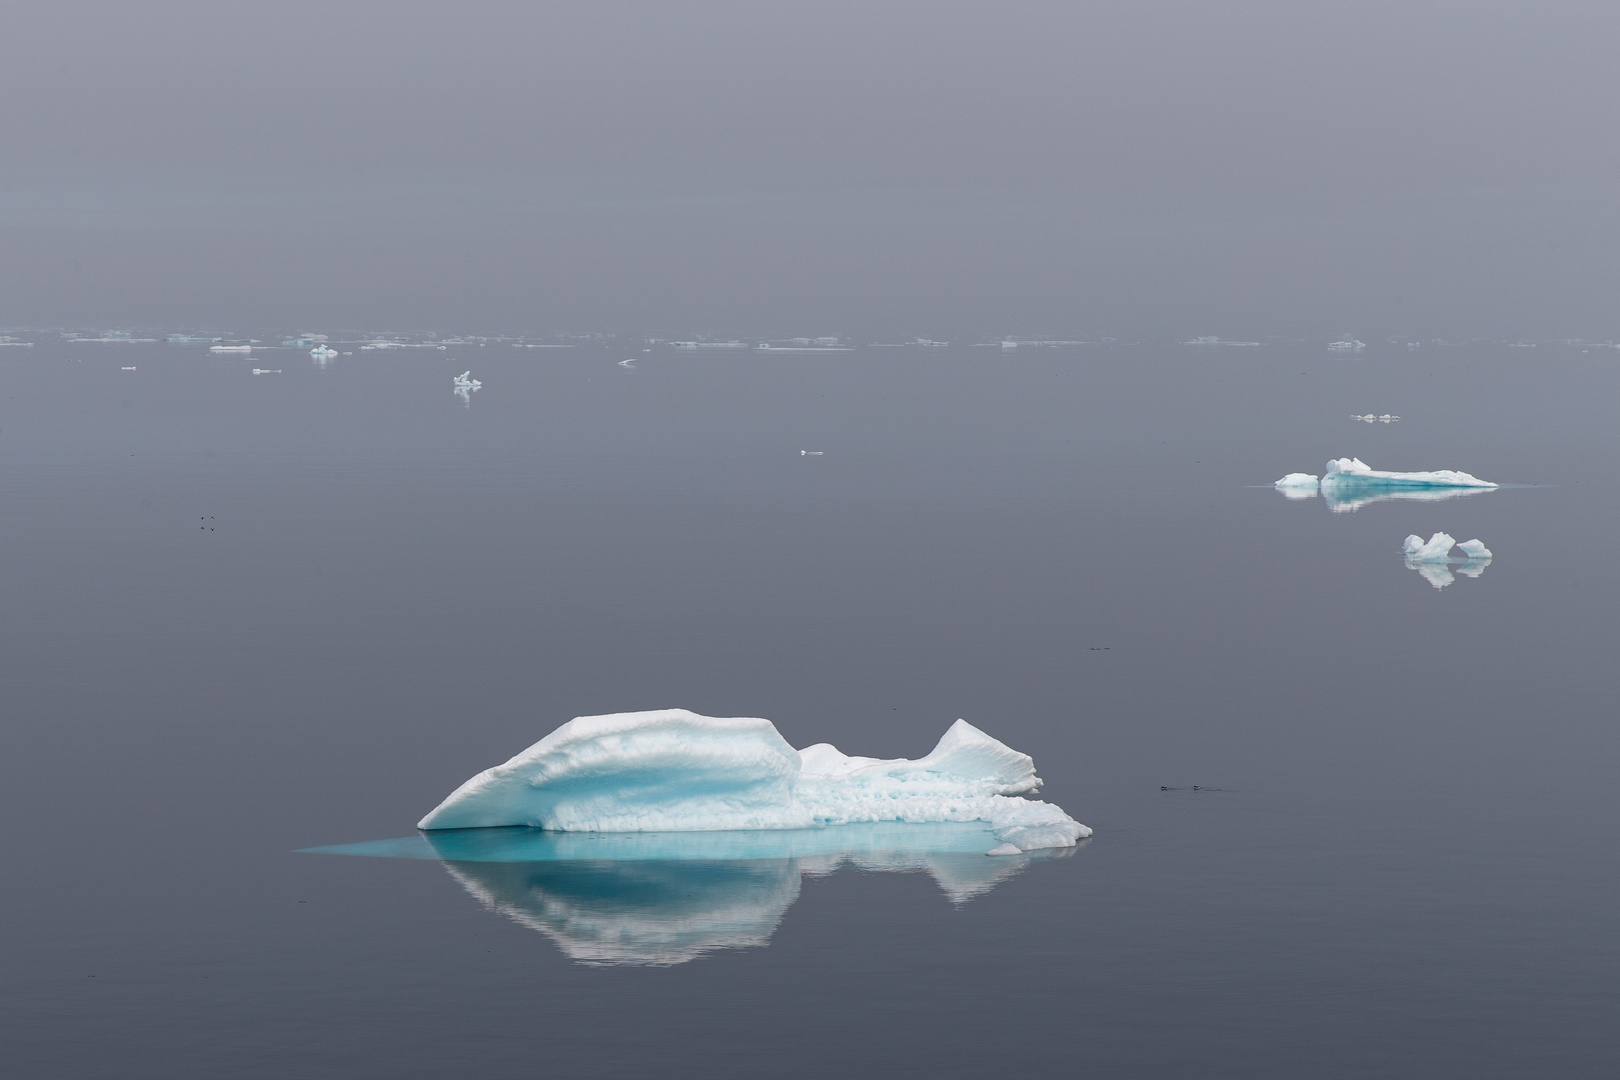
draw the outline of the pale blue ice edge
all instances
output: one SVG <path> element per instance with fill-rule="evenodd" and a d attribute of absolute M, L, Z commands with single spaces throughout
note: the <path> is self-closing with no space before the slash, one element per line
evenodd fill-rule
<path fill-rule="evenodd" d="M 703 832 L 621 833 L 561 832 L 524 827 L 438 830 L 405 837 L 299 849 L 303 853 L 461 862 L 680 861 L 721 861 L 780 859 L 875 852 L 926 854 L 980 854 L 999 843 L 989 824 L 980 822 L 902 823 L 880 822 L 790 830 L 738 830 Z"/>

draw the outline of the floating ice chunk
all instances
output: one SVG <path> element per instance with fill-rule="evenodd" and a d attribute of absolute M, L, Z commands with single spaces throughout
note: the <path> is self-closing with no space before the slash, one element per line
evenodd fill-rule
<path fill-rule="evenodd" d="M 1023 797 L 1041 787 L 1031 759 L 958 719 L 930 754 L 917 760 L 852 757 L 825 743 L 796 752 L 766 719 L 712 718 L 677 709 L 575 718 L 512 759 L 468 780 L 418 823 L 424 831 L 521 825 L 567 832 L 632 832 L 801 829 L 866 822 L 987 822 L 996 839 L 1026 850 L 1071 846 L 1092 832 L 1055 806 Z"/>
<path fill-rule="evenodd" d="M 1340 458 L 1328 462 L 1320 484 L 1324 491 L 1330 488 L 1380 487 L 1387 488 L 1496 488 L 1497 484 L 1482 480 L 1467 473 L 1451 470 L 1439 470 L 1423 472 L 1395 472 L 1374 470 L 1357 458 Z"/>
<path fill-rule="evenodd" d="M 989 856 L 1013 856 L 1023 854 L 1022 849 L 1010 843 L 1004 843 L 984 853 Z"/>
<path fill-rule="evenodd" d="M 1403 544 L 1403 551 L 1408 563 L 1427 562 L 1445 562 L 1455 542 L 1453 537 L 1443 532 L 1437 532 L 1426 542 L 1418 535 L 1408 535 Z"/>
<path fill-rule="evenodd" d="M 1312 498 L 1317 494 L 1319 483 L 1316 474 L 1291 473 L 1274 482 L 1274 487 L 1286 497 L 1293 500 Z"/>
<path fill-rule="evenodd" d="M 1457 546 L 1467 556 L 1462 561 L 1449 556 L 1455 541 L 1445 532 L 1437 532 L 1426 542 L 1416 535 L 1407 536 L 1403 546 L 1406 567 L 1416 571 L 1437 590 L 1442 589 L 1454 582 L 1451 563 L 1460 561 L 1462 565 L 1455 567 L 1458 573 L 1477 579 L 1491 562 L 1491 554 L 1478 539 L 1471 540 Z"/>

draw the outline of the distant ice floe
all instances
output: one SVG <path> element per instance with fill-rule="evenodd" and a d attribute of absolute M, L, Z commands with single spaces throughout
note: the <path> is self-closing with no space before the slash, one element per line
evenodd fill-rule
<path fill-rule="evenodd" d="M 1403 554 L 1406 567 L 1416 571 L 1438 591 L 1455 582 L 1452 570 L 1476 580 L 1492 560 L 1492 553 L 1479 539 L 1473 539 L 1459 544 L 1446 532 L 1435 532 L 1427 542 L 1415 534 L 1407 536 L 1403 543 Z M 1452 557 L 1450 553 L 1454 546 L 1463 553 L 1462 559 Z"/>
<path fill-rule="evenodd" d="M 403 838 L 307 849 L 310 853 L 435 860 L 483 906 L 551 939 L 565 955 L 587 966 L 669 966 L 690 962 L 717 950 L 766 946 L 789 907 L 798 899 L 803 878 L 829 875 L 846 866 L 866 872 L 923 872 L 931 875 L 952 903 L 962 904 L 1013 878 L 1033 863 L 1068 855 L 1069 848 L 985 858 L 994 835 L 984 823 L 873 823 L 793 830 L 646 833 L 562 833 L 522 827 L 436 831 Z"/>
<path fill-rule="evenodd" d="M 309 355 L 314 359 L 321 362 L 327 361 L 339 355 L 338 351 L 323 344 L 315 347 L 310 350 Z"/>
<path fill-rule="evenodd" d="M 1360 415 L 1356 414 L 1351 414 L 1350 419 L 1370 424 L 1375 423 L 1389 423 L 1398 422 L 1401 418 L 1398 416 L 1387 414 L 1378 415 L 1369 413 Z"/>
<path fill-rule="evenodd" d="M 1457 471 L 1396 472 L 1375 470 L 1357 458 L 1340 458 L 1328 462 L 1320 480 L 1313 474 L 1289 473 L 1273 485 L 1289 499 L 1306 499 L 1319 491 L 1333 512 L 1352 511 L 1373 502 L 1395 499 L 1422 501 L 1437 501 L 1495 489 L 1500 485 Z"/>
<path fill-rule="evenodd" d="M 711 718 L 680 709 L 577 717 L 510 760 L 470 778 L 417 824 L 424 830 L 527 826 L 565 832 L 676 832 L 773 829 L 792 830 L 877 822 L 986 822 L 998 845 L 1009 843 L 1024 851 L 1071 846 L 1092 832 L 1052 804 L 1022 797 L 1040 789 L 1032 759 L 958 719 L 929 754 L 919 760 L 854 758 L 825 743 L 794 751 L 767 719 Z"/>
<path fill-rule="evenodd" d="M 482 387 L 481 381 L 471 378 L 470 369 L 453 378 L 453 393 L 465 404 L 470 404 L 471 395 Z"/>

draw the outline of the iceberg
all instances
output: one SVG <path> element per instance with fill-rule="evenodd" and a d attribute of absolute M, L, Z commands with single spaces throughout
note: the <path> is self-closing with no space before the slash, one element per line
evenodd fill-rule
<path fill-rule="evenodd" d="M 1403 552 L 1408 562 L 1445 562 L 1455 542 L 1454 538 L 1443 532 L 1437 532 L 1426 542 L 1418 535 L 1408 535 L 1403 543 Z"/>
<path fill-rule="evenodd" d="M 1274 487 L 1289 499 L 1306 499 L 1319 492 L 1334 513 L 1350 512 L 1370 503 L 1387 500 L 1438 501 L 1497 489 L 1499 485 L 1459 471 L 1397 472 L 1375 470 L 1357 458 L 1341 458 L 1328 462 L 1320 481 L 1314 474 L 1290 473 L 1274 483 Z"/>
<path fill-rule="evenodd" d="M 997 845 L 1011 844 L 1024 851 L 1071 846 L 1092 832 L 1055 805 L 1022 797 L 1041 787 L 1032 759 L 958 719 L 930 754 L 918 759 L 877 759 L 847 755 L 826 742 L 795 751 L 768 720 L 757 718 L 712 718 L 681 709 L 576 717 L 514 757 L 467 780 L 418 823 L 423 831 L 521 826 L 566 833 L 675 833 L 744 830 L 805 830 L 860 823 L 984 822 Z"/>
<path fill-rule="evenodd" d="M 1273 483 L 1275 487 L 1293 498 L 1307 497 L 1316 493 L 1319 486 L 1318 475 L 1301 473 L 1289 473 Z"/>
<path fill-rule="evenodd" d="M 1321 482 L 1322 489 L 1361 486 L 1391 488 L 1497 488 L 1497 484 L 1479 479 L 1467 473 L 1451 470 L 1439 470 L 1423 472 L 1398 472 L 1374 470 L 1357 458 L 1341 458 L 1327 462 Z"/>
<path fill-rule="evenodd" d="M 1436 531 L 1427 542 L 1417 535 L 1409 535 L 1402 544 L 1406 568 L 1416 571 L 1438 591 L 1455 582 L 1450 563 L 1461 562 L 1456 571 L 1476 580 L 1491 562 L 1492 554 L 1479 539 L 1473 539 L 1459 544 L 1448 534 Z M 1463 559 L 1456 559 L 1449 554 L 1454 545 L 1465 554 Z"/>

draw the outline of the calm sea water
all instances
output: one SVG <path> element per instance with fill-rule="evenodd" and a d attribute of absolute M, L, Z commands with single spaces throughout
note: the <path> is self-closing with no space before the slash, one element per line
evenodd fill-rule
<path fill-rule="evenodd" d="M 1615 683 L 1620 352 L 1466 346 L 1334 356 L 1317 346 L 901 350 L 769 355 L 604 349 L 354 353 L 319 369 L 300 351 L 210 358 L 199 345 L 47 345 L 0 349 L 0 729 L 6 877 L 0 1066 L 14 1076 L 314 1077 L 1601 1076 L 1620 1070 L 1620 687 Z M 458 783 L 578 714 L 669 707 L 771 718 L 790 741 L 879 756 L 918 756 L 959 716 L 1035 757 L 1049 797 L 1097 832 L 1069 856 L 1002 863 L 964 852 L 627 862 L 332 857 L 298 849 L 398 837 Z M 1343 513 L 1278 495 L 1269 481 L 1344 454 L 1390 469 L 1460 468 L 1516 487 L 1439 503 L 1381 502 Z M 1441 530 L 1492 548 L 1491 566 L 1438 590 L 1401 561 L 1402 538 Z M 465 405 L 451 393 L 451 376 L 469 367 L 484 385 Z"/>

